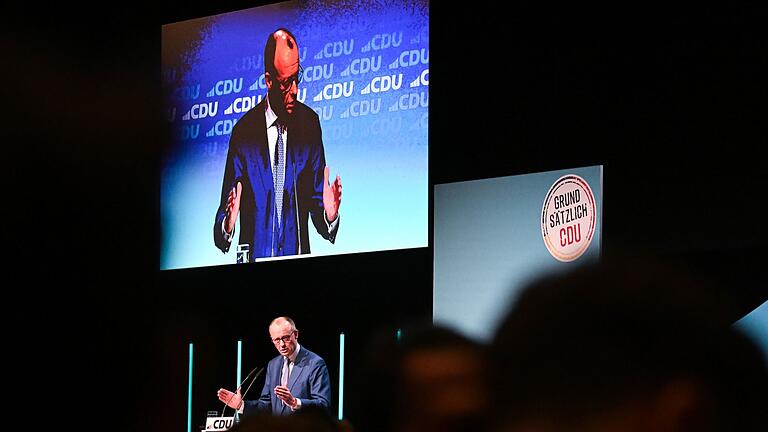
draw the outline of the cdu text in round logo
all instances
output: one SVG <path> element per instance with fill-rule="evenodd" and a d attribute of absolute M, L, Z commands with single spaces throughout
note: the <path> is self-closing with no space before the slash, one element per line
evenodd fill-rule
<path fill-rule="evenodd" d="M 561 262 L 570 262 L 579 258 L 588 248 L 591 243 L 595 229 L 596 217 L 596 204 L 591 188 L 585 180 L 577 175 L 569 174 L 559 178 L 550 188 L 543 203 L 541 225 L 544 243 L 552 256 Z"/>

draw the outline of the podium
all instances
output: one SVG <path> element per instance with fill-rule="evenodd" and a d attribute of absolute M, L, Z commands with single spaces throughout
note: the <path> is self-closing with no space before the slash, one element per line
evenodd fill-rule
<path fill-rule="evenodd" d="M 202 432 L 219 432 L 226 431 L 235 425 L 235 417 L 234 416 L 230 417 L 207 417 L 206 420 L 205 428 L 200 431 Z"/>

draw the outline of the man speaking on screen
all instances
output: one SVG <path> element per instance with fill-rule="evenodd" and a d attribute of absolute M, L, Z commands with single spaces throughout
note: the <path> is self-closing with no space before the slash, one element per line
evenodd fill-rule
<path fill-rule="evenodd" d="M 310 216 L 317 233 L 334 244 L 339 227 L 339 211 L 342 189 L 339 175 L 331 184 L 329 180 L 329 169 L 326 165 L 321 129 L 318 116 L 312 109 L 297 100 L 298 88 L 303 72 L 299 62 L 299 50 L 295 37 L 288 29 L 281 28 L 270 34 L 264 49 L 265 81 L 268 90 L 267 97 L 249 111 L 236 123 L 230 138 L 219 207 L 217 211 L 213 231 L 215 245 L 226 254 L 235 236 L 236 221 L 240 215 L 239 243 L 248 245 L 250 262 L 256 258 L 310 253 L 308 222 Z"/>

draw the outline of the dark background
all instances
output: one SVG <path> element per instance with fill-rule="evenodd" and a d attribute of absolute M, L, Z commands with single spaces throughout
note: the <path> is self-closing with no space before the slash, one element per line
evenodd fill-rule
<path fill-rule="evenodd" d="M 235 340 L 244 340 L 244 373 L 274 355 L 266 337 L 266 324 L 277 314 L 291 314 L 300 326 L 302 343 L 328 359 L 335 387 L 338 331 L 347 333 L 349 369 L 372 334 L 431 317 L 432 257 L 431 248 L 159 273 L 159 160 L 164 140 L 160 111 L 160 25 L 267 3 L 239 1 L 208 2 L 198 1 L 43 6 L 29 2 L 9 6 L 0 37 L 3 61 L 0 76 L 3 129 L 3 164 L 5 272 L 5 357 L 13 414 L 57 427 L 178 430 L 186 427 L 186 344 L 195 341 L 196 370 L 216 371 L 196 376 L 193 427 L 202 423 L 205 410 L 221 409 L 212 392 L 219 386 L 233 387 Z M 493 4 L 431 5 L 430 160 L 431 184 L 599 164 L 605 165 L 603 254 L 640 253 L 667 260 L 718 285 L 728 298 L 735 320 L 768 298 L 766 271 L 765 174 L 768 57 L 762 29 L 768 17 L 764 8 L 737 4 L 688 7 L 647 3 L 609 8 L 582 5 L 556 6 L 531 1 L 512 4 L 502 13 Z M 271 288 L 284 285 L 288 274 L 291 292 Z M 489 255 L 506 245 L 489 245 Z"/>

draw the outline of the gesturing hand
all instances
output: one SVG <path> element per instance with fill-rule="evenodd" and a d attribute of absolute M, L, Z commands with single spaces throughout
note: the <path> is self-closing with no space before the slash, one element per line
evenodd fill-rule
<path fill-rule="evenodd" d="M 297 402 L 295 397 L 291 393 L 288 387 L 282 386 L 276 386 L 274 391 L 278 398 L 285 402 L 290 408 L 295 408 Z"/>
<path fill-rule="evenodd" d="M 225 224 L 224 228 L 227 233 L 231 234 L 233 230 L 239 213 L 242 190 L 242 186 L 241 182 L 237 182 L 235 187 L 233 187 L 228 196 L 226 210 Z"/>
<path fill-rule="evenodd" d="M 220 388 L 217 393 L 218 399 L 225 404 L 231 408 L 235 409 L 239 409 L 242 401 L 242 397 L 239 389 L 234 393 L 225 389 Z"/>
<path fill-rule="evenodd" d="M 336 219 L 341 200 L 342 188 L 340 178 L 337 174 L 335 181 L 331 185 L 329 182 L 329 168 L 327 165 L 324 170 L 323 195 L 323 203 L 326 216 L 329 222 L 332 222 Z"/>

